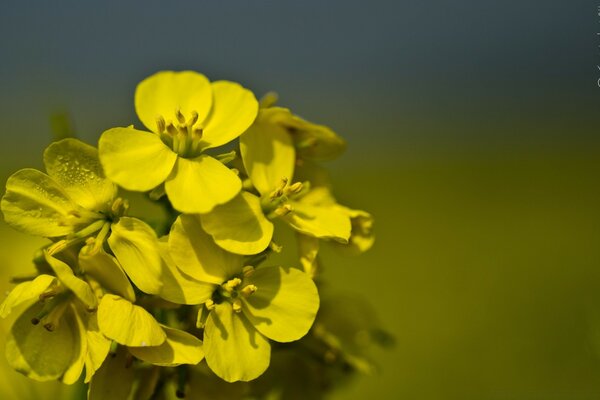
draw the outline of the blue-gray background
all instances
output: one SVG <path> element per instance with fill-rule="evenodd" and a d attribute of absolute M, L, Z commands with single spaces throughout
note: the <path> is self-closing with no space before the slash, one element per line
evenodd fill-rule
<path fill-rule="evenodd" d="M 326 277 L 337 285 L 367 296 L 386 326 L 398 339 L 394 350 L 376 353 L 381 369 L 375 376 L 364 378 L 336 394 L 335 399 L 389 398 L 476 399 L 588 399 L 600 397 L 600 341 L 599 172 L 600 40 L 599 2 L 583 1 L 316 1 L 4 1 L 0 6 L 0 174 L 4 179 L 17 168 L 40 165 L 42 148 L 50 141 L 48 115 L 67 110 L 82 138 L 93 144 L 103 130 L 135 121 L 132 98 L 136 82 L 160 69 L 194 69 L 212 78 L 239 81 L 259 95 L 276 89 L 282 103 L 310 120 L 330 125 L 350 142 L 348 152 L 330 166 L 337 181 L 338 197 L 347 204 L 372 211 L 377 219 L 378 243 L 371 252 L 357 259 L 338 261 L 331 254 Z"/>

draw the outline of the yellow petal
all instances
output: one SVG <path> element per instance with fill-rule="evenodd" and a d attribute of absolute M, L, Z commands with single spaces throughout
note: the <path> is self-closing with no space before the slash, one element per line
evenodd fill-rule
<path fill-rule="evenodd" d="M 346 150 L 346 142 L 328 127 L 311 123 L 295 116 L 290 120 L 283 122 L 288 128 L 292 135 L 299 157 L 319 161 L 326 161 L 336 158 Z"/>
<path fill-rule="evenodd" d="M 40 312 L 40 306 L 36 304 L 26 310 L 13 324 L 6 341 L 6 357 L 10 366 L 14 369 L 32 379 L 40 381 L 54 380 L 59 379 L 77 358 L 81 347 L 77 324 L 71 311 L 67 310 L 61 318 L 61 322 L 52 333 L 40 325 L 32 325 L 31 320 Z"/>
<path fill-rule="evenodd" d="M 138 117 L 147 128 L 153 132 L 157 130 L 156 118 L 162 116 L 166 121 L 170 119 L 177 123 L 175 114 L 178 109 L 184 115 L 190 115 L 193 110 L 198 113 L 200 122 L 204 121 L 211 108 L 213 100 L 211 84 L 205 76 L 199 73 L 191 71 L 176 72 L 172 71 L 161 71 L 150 76 L 138 84 L 135 94 L 135 107 Z"/>
<path fill-rule="evenodd" d="M 279 342 L 288 342 L 300 339 L 307 333 L 314 321 L 319 305 L 319 297 L 317 289 L 313 281 L 309 275 L 299 270 L 292 268 L 285 270 L 280 267 L 265 267 L 256 269 L 253 274 L 244 280 L 244 284 L 253 284 L 258 288 L 256 292 L 244 300 L 243 313 L 258 331 L 267 337 Z"/>
<path fill-rule="evenodd" d="M 165 181 L 171 172 L 177 158 L 177 154 L 164 144 L 157 135 L 131 128 L 112 128 L 103 133 L 99 141 L 99 154 L 106 176 L 119 185 L 129 190 L 136 191 L 148 191 Z"/>
<path fill-rule="evenodd" d="M 364 211 L 351 209 L 340 205 L 336 206 L 350 217 L 352 229 L 348 244 L 334 243 L 336 248 L 343 253 L 354 256 L 358 255 L 367 251 L 373 246 L 375 239 L 372 227 L 373 227 L 373 219 L 372 215 Z"/>
<path fill-rule="evenodd" d="M 306 204 L 300 201 L 290 202 L 294 211 L 282 218 L 295 229 L 299 232 L 304 234 L 322 239 L 330 239 L 338 241 L 342 243 L 347 243 L 351 230 L 350 218 L 343 212 L 332 206 L 317 206 Z"/>
<path fill-rule="evenodd" d="M 243 133 L 252 123 L 255 119 L 258 111 L 258 103 L 253 93 L 236 83 L 227 81 L 218 81 L 212 83 L 213 98 L 213 104 L 209 117 L 204 123 L 204 129 L 202 141 L 202 148 L 213 148 L 228 143 Z"/>
<path fill-rule="evenodd" d="M 165 185 L 166 193 L 174 208 L 181 212 L 188 213 L 208 213 L 217 205 L 228 202 L 241 191 L 241 181 L 235 173 L 214 158 L 206 155 L 202 155 L 193 159 L 178 158 L 174 168 Z"/>
<path fill-rule="evenodd" d="M 83 280 L 75 276 L 72 269 L 65 263 L 50 255 L 46 252 L 44 252 L 45 259 L 57 276 L 61 283 L 69 289 L 85 306 L 89 310 L 96 310 L 98 305 L 97 299 L 91 287 Z"/>
<path fill-rule="evenodd" d="M 273 235 L 273 224 L 264 216 L 259 198 L 248 192 L 243 191 L 228 203 L 215 207 L 212 212 L 202 215 L 200 219 L 203 229 L 212 236 L 215 242 L 222 248 L 233 253 L 246 255 L 257 254 L 264 250 L 269 244 Z"/>
<path fill-rule="evenodd" d="M 65 222 L 68 216 L 80 210 L 63 188 L 47 175 L 34 169 L 23 169 L 18 171 L 9 178 L 6 184 L 6 193 L 2 199 L 1 206 L 5 221 L 14 228 L 27 233 L 47 237 L 57 237 L 66 235 L 76 230 L 77 226 L 82 226 L 93 220 L 85 217 L 77 220 L 78 225 L 74 226 Z"/>
<path fill-rule="evenodd" d="M 241 256 L 229 253 L 217 246 L 209 235 L 203 231 L 197 216 L 189 215 L 180 215 L 172 227 L 169 237 L 169 251 L 174 262 L 182 272 L 200 281 L 213 283 L 219 285 L 241 270 L 243 266 L 243 260 Z"/>
<path fill-rule="evenodd" d="M 271 347 L 269 342 L 262 334 L 255 330 L 249 321 L 240 313 L 234 313 L 230 303 L 224 303 L 219 305 L 210 313 L 205 325 L 204 338 L 204 345 L 205 357 L 208 365 L 215 374 L 227 382 L 244 381 L 250 381 L 261 375 L 269 367 Z"/>
<path fill-rule="evenodd" d="M 294 173 L 295 151 L 290 135 L 282 126 L 271 121 L 272 109 L 261 110 L 256 121 L 240 138 L 240 150 L 245 168 L 253 184 L 262 195 L 267 195 L 279 185 L 284 178 L 291 182 Z"/>
<path fill-rule="evenodd" d="M 40 294 L 47 290 L 50 286 L 56 283 L 56 278 L 49 275 L 39 275 L 32 281 L 21 283 L 14 287 L 7 297 L 0 306 L 0 317 L 5 318 L 11 313 L 13 309 L 26 302 L 39 299 Z"/>
<path fill-rule="evenodd" d="M 162 258 L 157 244 L 158 240 L 154 231 L 151 227 L 139 219 L 128 217 L 120 217 L 118 222 L 111 225 L 111 234 L 108 240 L 109 245 L 123 269 L 136 286 L 142 291 L 149 294 L 158 294 L 161 290 L 162 284 L 161 277 L 166 264 Z"/>
<path fill-rule="evenodd" d="M 202 341 L 190 334 L 186 332 L 168 327 L 163 325 L 162 327 L 167 336 L 165 342 L 159 346 L 151 347 L 129 347 L 129 352 L 139 359 L 155 365 L 164 366 L 174 366 L 182 364 L 186 364 L 197 365 L 204 357 L 204 353 L 202 349 Z"/>
<path fill-rule="evenodd" d="M 47 173 L 64 189 L 77 204 L 87 209 L 97 211 L 106 211 L 112 203 L 117 191 L 117 187 L 105 177 L 98 156 L 97 149 L 76 139 L 68 138 L 51 144 L 44 152 L 44 162 Z"/>
<path fill-rule="evenodd" d="M 165 340 L 166 334 L 151 314 L 141 307 L 137 306 L 122 298 L 111 294 L 106 294 L 101 300 L 97 315 L 99 328 L 104 335 L 120 344 L 128 346 L 157 346 L 162 344 Z"/>
<path fill-rule="evenodd" d="M 115 357 L 107 357 L 101 368 L 96 373 L 90 383 L 87 400 L 107 400 L 128 399 L 130 393 L 133 387 L 134 379 L 134 368 L 128 365 L 127 361 L 128 353 L 125 347 L 119 348 Z"/>
<path fill-rule="evenodd" d="M 77 311 L 73 304 L 70 305 L 75 322 L 76 329 L 77 343 L 80 345 L 74 355 L 74 359 L 69 367 L 65 372 L 61 378 L 61 381 L 66 384 L 73 384 L 77 382 L 83 370 L 85 363 L 86 356 L 88 352 L 88 343 L 86 339 L 86 329 L 85 324 L 80 315 Z"/>
<path fill-rule="evenodd" d="M 136 301 L 135 293 L 133 288 L 127 277 L 115 258 L 107 253 L 104 249 L 102 249 L 92 254 L 85 251 L 80 251 L 79 256 L 79 266 L 84 273 L 94 278 L 102 286 L 110 292 L 118 295 L 132 302 Z"/>
<path fill-rule="evenodd" d="M 199 281 L 188 275 L 183 273 L 176 265 L 169 253 L 168 248 L 168 243 L 161 238 L 159 242 L 159 247 L 168 268 L 163 270 L 163 274 L 162 278 L 163 284 L 161 291 L 158 295 L 162 298 L 173 303 L 193 305 L 201 304 L 211 298 L 216 286 L 210 283 Z"/>
<path fill-rule="evenodd" d="M 102 365 L 110 350 L 111 341 L 104 336 L 99 330 L 96 313 L 92 313 L 88 315 L 86 338 L 88 345 L 88 350 L 85 359 L 86 374 L 85 379 L 85 383 L 89 383 L 96 372 Z"/>

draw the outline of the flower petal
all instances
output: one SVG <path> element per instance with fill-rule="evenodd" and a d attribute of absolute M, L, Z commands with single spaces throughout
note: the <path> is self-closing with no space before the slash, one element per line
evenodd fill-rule
<path fill-rule="evenodd" d="M 123 128 L 119 127 L 106 130 L 99 139 L 99 156 L 106 175 L 113 181 L 126 189 L 134 191 L 148 191 L 165 181 L 171 172 L 178 155 L 165 145 L 157 135 L 131 128 Z"/>
<path fill-rule="evenodd" d="M 135 107 L 138 117 L 149 130 L 155 132 L 157 128 L 156 121 L 160 115 L 166 120 L 172 119 L 177 124 L 175 112 L 179 109 L 184 116 L 189 116 L 193 110 L 199 114 L 199 121 L 203 121 L 209 113 L 213 102 L 211 85 L 208 79 L 202 74 L 192 71 L 161 71 L 148 77 L 138 84 L 135 94 Z"/>
<path fill-rule="evenodd" d="M 261 375 L 269 367 L 271 347 L 269 342 L 262 334 L 255 330 L 249 321 L 241 314 L 233 312 L 232 307 L 228 302 L 218 305 L 210 313 L 205 325 L 204 338 L 204 348 L 207 364 L 216 375 L 228 382 L 243 381 L 250 381 Z"/>
<path fill-rule="evenodd" d="M 176 265 L 169 253 L 168 248 L 168 244 L 161 238 L 159 241 L 159 247 L 167 266 L 163 271 L 162 279 L 163 283 L 161 291 L 158 295 L 168 301 L 178 304 L 183 304 L 194 305 L 201 304 L 210 299 L 215 289 L 215 285 L 210 283 L 199 281 L 190 276 L 183 273 Z"/>
<path fill-rule="evenodd" d="M 169 250 L 175 264 L 186 274 L 200 281 L 213 283 L 219 285 L 241 270 L 243 266 L 243 257 L 227 252 L 215 244 L 213 240 L 202 228 L 197 216 L 189 215 L 180 215 L 173 225 L 169 237 Z"/>
<path fill-rule="evenodd" d="M 54 331 L 50 332 L 40 325 L 32 325 L 31 320 L 40 312 L 40 304 L 35 304 L 26 310 L 14 323 L 8 335 L 6 343 L 6 357 L 10 366 L 14 369 L 32 379 L 40 381 L 46 381 L 59 379 L 79 355 L 81 343 L 73 313 L 68 309 L 61 318 L 61 322 Z"/>
<path fill-rule="evenodd" d="M 374 243 L 375 239 L 373 231 L 373 219 L 372 215 L 364 211 L 351 209 L 343 206 L 338 205 L 337 208 L 345 213 L 350 217 L 352 229 L 348 244 L 334 243 L 334 244 L 338 250 L 349 255 L 358 255 L 365 252 L 371 248 Z"/>
<path fill-rule="evenodd" d="M 108 357 L 94 376 L 90 383 L 87 400 L 105 400 L 128 399 L 133 387 L 135 374 L 135 369 L 128 366 L 127 359 L 128 353 L 126 348 L 122 347 L 117 350 L 115 357 Z"/>
<path fill-rule="evenodd" d="M 51 144 L 44 152 L 44 162 L 47 173 L 64 189 L 77 204 L 88 210 L 105 211 L 109 208 L 117 192 L 117 187 L 112 182 L 105 178 L 98 156 L 98 150 L 91 146 L 76 139 L 68 138 Z"/>
<path fill-rule="evenodd" d="M 120 344 L 128 346 L 160 346 L 165 340 L 166 334 L 151 314 L 141 307 L 137 306 L 126 300 L 118 296 L 107 294 L 102 297 L 97 314 L 99 328 L 104 335 Z"/>
<path fill-rule="evenodd" d="M 136 300 L 134 289 L 121 267 L 115 258 L 107 253 L 104 249 L 100 249 L 99 251 L 93 254 L 82 250 L 79 254 L 79 264 L 82 271 L 96 280 L 106 289 L 110 292 L 118 295 L 132 302 Z"/>
<path fill-rule="evenodd" d="M 209 117 L 204 123 L 204 129 L 202 141 L 202 146 L 204 149 L 217 147 L 228 143 L 239 136 L 250 126 L 257 116 L 258 108 L 258 103 L 253 93 L 237 83 L 228 81 L 217 81 L 212 83 L 213 99 L 213 104 Z"/>
<path fill-rule="evenodd" d="M 288 342 L 300 339 L 307 333 L 314 321 L 319 305 L 319 297 L 317 289 L 313 281 L 308 274 L 293 268 L 285 270 L 280 267 L 267 267 L 256 269 L 253 274 L 244 280 L 244 284 L 253 284 L 257 287 L 257 291 L 244 300 L 243 312 L 256 329 L 268 338 L 281 342 Z"/>
<path fill-rule="evenodd" d="M 14 308 L 29 301 L 39 299 L 39 295 L 48 289 L 52 285 L 56 283 L 56 278 L 50 275 L 39 275 L 34 280 L 21 283 L 14 287 L 0 306 L 0 317 L 5 318 L 11 313 Z"/>
<path fill-rule="evenodd" d="M 164 366 L 174 366 L 184 364 L 197 365 L 204 357 L 204 353 L 202 349 L 202 341 L 196 337 L 186 332 L 168 327 L 163 325 L 162 327 L 167 336 L 165 342 L 159 346 L 149 347 L 129 347 L 129 352 L 139 359 L 155 365 Z"/>
<path fill-rule="evenodd" d="M 312 278 L 314 278 L 318 265 L 319 239 L 314 237 L 305 235 L 297 232 L 296 237 L 297 239 L 299 256 L 301 265 L 304 271 Z"/>
<path fill-rule="evenodd" d="M 294 211 L 282 218 L 295 229 L 304 234 L 322 239 L 332 239 L 343 243 L 347 243 L 351 230 L 350 218 L 343 212 L 332 206 L 317 206 L 304 203 L 300 201 L 291 202 Z"/>
<path fill-rule="evenodd" d="M 203 229 L 212 236 L 215 242 L 222 248 L 233 253 L 247 255 L 257 254 L 264 250 L 269 244 L 272 238 L 274 228 L 272 223 L 264 216 L 259 198 L 251 193 L 243 191 L 229 202 L 214 208 L 212 212 L 202 215 L 200 219 Z"/>
<path fill-rule="evenodd" d="M 76 227 L 80 227 L 93 220 L 89 218 L 76 219 L 76 225 L 66 224 L 67 217 L 76 213 L 80 210 L 63 188 L 47 175 L 34 169 L 23 169 L 18 171 L 9 178 L 6 184 L 6 193 L 2 199 L 1 206 L 5 221 L 14 228 L 27 233 L 47 237 L 55 237 L 64 236 L 75 231 Z"/>
<path fill-rule="evenodd" d="M 88 350 L 85 359 L 86 374 L 84 383 L 89 383 L 96 372 L 102 365 L 104 361 L 107 357 L 110 350 L 111 341 L 104 336 L 99 330 L 96 312 L 88 315 L 86 338 L 88 345 Z"/>
<path fill-rule="evenodd" d="M 175 167 L 165 184 L 166 193 L 174 208 L 185 213 L 208 213 L 217 205 L 228 202 L 241 191 L 241 181 L 235 173 L 214 158 L 206 155 L 202 155 L 193 159 L 178 158 Z"/>
<path fill-rule="evenodd" d="M 98 301 L 93 291 L 87 282 L 75 276 L 72 269 L 64 262 L 50 255 L 46 252 L 44 252 L 45 259 L 56 275 L 61 283 L 65 286 L 84 304 L 88 311 L 96 310 L 98 306 Z"/>
<path fill-rule="evenodd" d="M 253 184 L 262 195 L 267 195 L 279 185 L 284 178 L 291 182 L 294 173 L 295 151 L 290 134 L 281 126 L 271 121 L 274 109 L 261 110 L 256 121 L 240 138 L 240 151 L 245 168 Z"/>
<path fill-rule="evenodd" d="M 88 343 L 86 339 L 86 328 L 84 322 L 78 313 L 73 304 L 70 305 L 75 322 L 77 341 L 76 341 L 79 345 L 72 362 L 61 378 L 61 381 L 66 384 L 73 384 L 77 382 L 84 368 L 86 356 L 88 352 Z"/>
<path fill-rule="evenodd" d="M 136 286 L 142 291 L 149 294 L 158 294 L 161 290 L 162 285 L 161 277 L 166 264 L 162 258 L 157 244 L 158 240 L 154 231 L 151 227 L 139 219 L 128 217 L 121 217 L 117 223 L 113 223 L 111 227 L 111 234 L 108 239 L 109 245 L 123 269 Z"/>

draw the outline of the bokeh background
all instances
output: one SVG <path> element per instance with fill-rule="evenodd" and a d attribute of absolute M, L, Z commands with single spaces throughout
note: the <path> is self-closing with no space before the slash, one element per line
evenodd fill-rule
<path fill-rule="evenodd" d="M 371 211 L 376 217 L 377 242 L 371 252 L 353 260 L 325 251 L 326 279 L 333 285 L 364 297 L 396 340 L 395 348 L 373 352 L 380 370 L 372 376 L 359 379 L 331 395 L 331 399 L 595 399 L 600 397 L 600 89 L 600 35 L 599 1 L 474 0 L 300 1 L 52 1 L 4 0 L 0 6 L 0 181 L 21 167 L 41 167 L 41 153 L 51 139 L 50 115 L 67 111 L 82 139 L 94 144 L 103 130 L 135 121 L 132 95 L 137 82 L 160 69 L 193 69 L 205 73 L 210 79 L 234 79 L 260 94 L 276 89 L 282 104 L 313 121 L 328 124 L 347 139 L 350 147 L 342 158 L 328 164 L 335 180 L 337 197 L 346 204 Z M 29 253 L 39 243 L 4 226 L 0 230 L 0 289 L 5 292 L 9 274 L 29 267 Z M 23 398 L 36 389 L 15 373 L 1 369 L 2 388 L 12 388 L 6 398 Z M 44 386 L 41 398 L 59 398 L 52 386 Z"/>

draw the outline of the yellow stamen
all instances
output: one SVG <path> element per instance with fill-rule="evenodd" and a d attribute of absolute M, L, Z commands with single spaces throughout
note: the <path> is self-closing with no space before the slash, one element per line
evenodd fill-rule
<path fill-rule="evenodd" d="M 234 312 L 239 313 L 242 311 L 242 304 L 240 300 L 238 299 L 236 299 L 232 304 L 232 308 Z"/>
<path fill-rule="evenodd" d="M 241 294 L 245 297 L 247 298 L 253 294 L 257 291 L 257 286 L 256 286 L 252 284 L 248 284 L 250 285 L 246 285 L 241 291 Z"/>
<path fill-rule="evenodd" d="M 177 120 L 182 124 L 186 123 L 185 122 L 185 118 L 182 113 L 180 109 L 177 109 L 175 113 Z"/>
<path fill-rule="evenodd" d="M 161 116 L 160 116 L 156 118 L 157 129 L 158 133 L 161 133 L 165 131 L 165 127 L 166 127 L 164 118 Z"/>
<path fill-rule="evenodd" d="M 237 278 L 234 278 L 229 280 L 222 285 L 223 289 L 230 293 L 238 286 L 242 283 L 241 279 Z"/>
<path fill-rule="evenodd" d="M 275 209 L 274 214 L 279 217 L 285 216 L 292 212 L 293 212 L 293 207 L 289 204 L 285 204 Z"/>

